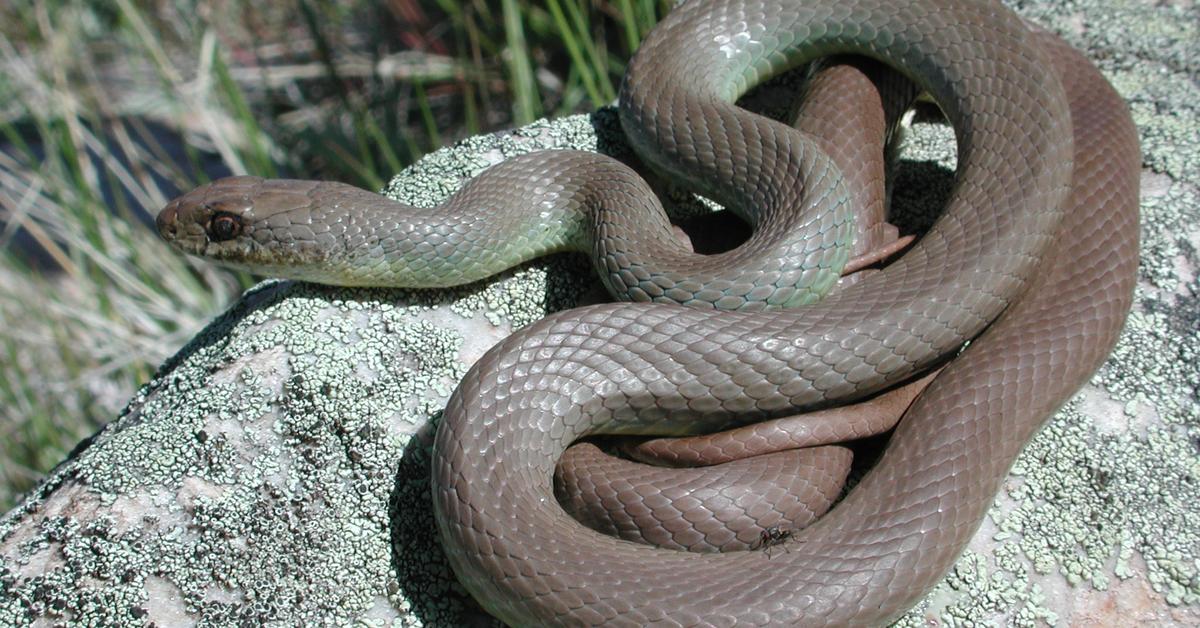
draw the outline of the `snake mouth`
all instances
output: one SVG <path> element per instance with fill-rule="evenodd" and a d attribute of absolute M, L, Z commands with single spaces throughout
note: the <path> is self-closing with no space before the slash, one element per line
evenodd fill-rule
<path fill-rule="evenodd" d="M 156 227 L 160 237 L 172 247 L 185 253 L 196 255 L 206 255 L 208 239 L 200 228 L 192 222 L 192 218 L 187 207 L 182 205 L 183 197 L 172 201 L 160 211 L 156 217 Z"/>

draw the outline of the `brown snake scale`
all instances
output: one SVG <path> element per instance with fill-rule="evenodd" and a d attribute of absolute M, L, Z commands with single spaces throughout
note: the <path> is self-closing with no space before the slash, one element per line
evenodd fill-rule
<path fill-rule="evenodd" d="M 900 616 L 946 573 L 980 523 L 1018 454 L 1053 412 L 1075 393 L 1109 354 L 1130 308 L 1137 264 L 1139 145 L 1123 101 L 1083 56 L 991 0 L 693 0 L 678 7 L 651 33 L 627 70 L 620 101 L 621 125 L 643 161 L 739 212 L 755 230 L 748 243 L 728 253 L 705 258 L 680 249 L 647 186 L 616 161 L 584 153 L 548 152 L 518 158 L 487 171 L 437 210 L 417 210 L 336 184 L 236 178 L 214 182 L 172 202 L 159 216 L 160 231 L 182 249 L 277 274 L 350 285 L 397 284 L 388 255 L 416 255 L 416 278 L 432 286 L 474 279 L 455 269 L 464 256 L 501 257 L 513 241 L 525 257 L 568 248 L 592 250 L 605 283 L 631 301 L 683 301 L 695 307 L 656 302 L 597 305 L 552 315 L 502 341 L 473 366 L 448 403 L 433 446 L 433 502 L 446 554 L 461 582 L 488 611 L 512 625 L 875 625 Z M 817 58 L 850 53 L 883 61 L 932 97 L 956 131 L 959 162 L 954 191 L 941 218 L 897 262 L 846 282 L 819 302 L 787 311 L 770 308 L 808 300 L 833 282 L 846 258 L 887 244 L 880 142 L 861 149 L 893 124 L 899 110 L 860 116 L 855 104 L 817 85 L 797 130 L 731 104 L 761 80 Z M 850 458 L 841 447 L 819 447 L 729 463 L 727 474 L 753 476 L 749 489 L 703 474 L 651 480 L 623 461 L 604 461 L 591 446 L 571 450 L 562 467 L 590 469 L 575 483 L 559 479 L 558 494 L 575 513 L 602 501 L 621 502 L 628 513 L 595 528 L 672 547 L 695 549 L 754 547 L 763 527 L 790 520 L 776 551 L 685 552 L 616 539 L 583 526 L 565 512 L 555 496 L 555 466 L 572 442 L 598 434 L 692 435 L 800 414 L 823 420 L 782 438 L 771 423 L 654 454 L 680 461 L 703 449 L 750 450 L 772 440 L 807 446 L 882 429 L 862 411 L 870 404 L 906 411 L 876 465 L 836 504 Z M 838 125 L 865 132 L 850 148 L 875 158 L 824 157 L 841 150 L 820 121 L 844 116 Z M 515 228 L 542 230 L 541 223 L 569 223 L 581 231 L 527 245 Z M 767 497 L 741 514 L 697 504 L 702 493 L 729 505 L 756 491 Z M 802 481 L 774 476 L 798 463 L 818 470 Z M 852 252 L 842 205 L 858 205 Z M 944 363 L 927 388 L 906 385 Z M 867 92 L 887 74 L 855 79 Z M 638 223 L 620 210 L 632 204 L 647 222 Z M 763 279 L 743 280 L 745 268 L 762 270 Z"/>

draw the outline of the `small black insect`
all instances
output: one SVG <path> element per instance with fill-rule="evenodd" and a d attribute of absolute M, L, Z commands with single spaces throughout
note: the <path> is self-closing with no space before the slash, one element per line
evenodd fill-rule
<path fill-rule="evenodd" d="M 762 549 L 767 555 L 769 559 L 771 556 L 771 548 L 782 545 L 784 542 L 792 537 L 794 531 L 791 529 L 784 529 L 777 526 L 771 526 L 764 529 L 760 534 L 760 539 L 750 548 L 754 550 Z M 785 553 L 788 551 L 787 545 L 783 545 L 783 549 Z"/>

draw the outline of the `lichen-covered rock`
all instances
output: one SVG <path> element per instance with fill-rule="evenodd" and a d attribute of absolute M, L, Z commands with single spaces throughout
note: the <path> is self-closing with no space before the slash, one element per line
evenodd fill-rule
<path fill-rule="evenodd" d="M 0 625 L 20 625 L 39 618 L 86 624 L 174 624 L 231 625 L 346 623 L 461 625 L 479 612 L 457 586 L 437 544 L 429 501 L 428 445 L 438 413 L 467 367 L 514 328 L 576 303 L 594 285 L 586 262 L 559 256 L 517 269 L 488 284 L 441 291 L 350 290 L 287 282 L 268 282 L 254 289 L 159 370 L 118 419 L 75 451 L 34 494 L 0 521 Z M 534 125 L 512 133 L 477 138 L 427 160 L 401 177 L 410 201 L 429 204 L 483 168 L 520 151 L 555 145 L 595 145 L 597 135 L 584 115 L 551 125 Z"/>
<path fill-rule="evenodd" d="M 0 519 L 0 625 L 26 625 L 36 620 L 90 625 L 263 624 L 459 625 L 488 622 L 458 588 L 439 550 L 428 497 L 428 442 L 444 401 L 469 364 L 513 328 L 590 297 L 596 289 L 586 262 L 561 256 L 522 267 L 489 284 L 435 292 L 348 290 L 272 281 L 255 288 L 162 368 L 113 423 L 82 445 L 15 509 Z M 1195 136 L 1200 27 L 1186 3 L 1023 3 L 1018 9 L 1088 50 L 1131 104 L 1149 166 L 1143 178 L 1144 256 L 1137 298 L 1126 332 L 1108 364 L 1029 446 L 964 558 L 902 625 L 1200 623 L 1200 453 L 1200 302 L 1200 144 Z M 485 167 L 517 153 L 546 147 L 622 150 L 610 111 L 477 138 L 425 159 L 393 180 L 388 193 L 412 202 L 432 204 Z M 945 183 L 953 156 L 953 135 L 934 125 L 918 124 L 902 176 Z"/>

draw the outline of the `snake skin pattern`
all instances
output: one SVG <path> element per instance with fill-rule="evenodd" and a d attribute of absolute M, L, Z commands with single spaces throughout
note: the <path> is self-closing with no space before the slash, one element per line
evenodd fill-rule
<path fill-rule="evenodd" d="M 762 154 L 776 143 L 723 104 L 741 90 L 693 96 L 720 59 L 735 66 L 733 46 L 802 39 L 816 53 L 860 51 L 887 58 L 932 93 L 956 128 L 960 152 L 959 183 L 946 214 L 900 262 L 820 303 L 794 313 L 746 314 L 621 305 L 598 306 L 551 317 L 506 340 L 474 366 L 448 407 L 435 444 L 434 501 L 444 543 L 458 577 L 487 609 L 510 624 L 807 625 L 880 624 L 898 616 L 944 575 L 978 526 L 1016 456 L 1047 418 L 1079 388 L 1109 353 L 1130 306 L 1137 259 L 1138 141 L 1124 104 L 1085 58 L 1050 36 L 1031 33 L 1009 12 L 991 3 L 844 2 L 771 5 L 738 1 L 687 4 L 654 33 L 628 71 L 622 103 L 627 133 L 683 158 L 687 170 L 704 173 L 770 162 Z M 975 335 L 1002 309 L 1005 313 L 940 374 L 908 411 L 875 469 L 824 518 L 786 541 L 787 553 L 688 554 L 624 542 L 584 529 L 564 514 L 553 497 L 554 462 L 574 439 L 603 432 L 673 432 L 672 422 L 707 429 L 802 409 L 829 399 L 854 397 L 907 376 L 928 359 Z M 681 139 L 671 117 L 685 121 L 696 140 Z"/>
<path fill-rule="evenodd" d="M 525 259 L 557 250 L 591 250 L 606 286 L 628 300 L 656 303 L 599 305 L 554 315 L 507 338 L 477 362 L 452 396 L 435 440 L 432 499 L 447 555 L 460 580 L 487 610 L 510 624 L 813 625 L 880 624 L 901 614 L 944 575 L 978 526 L 1018 453 L 1049 416 L 1085 382 L 1111 350 L 1130 306 L 1137 261 L 1138 144 L 1125 104 L 1084 57 L 1051 35 L 1032 30 L 991 0 L 816 0 L 810 1 L 694 0 L 679 7 L 650 35 L 627 71 L 620 100 L 622 125 L 643 160 L 740 213 L 755 231 L 746 244 L 724 255 L 696 256 L 680 246 L 647 186 L 622 164 L 583 153 L 552 151 L 515 159 L 485 172 L 439 209 L 415 209 L 339 184 L 235 178 L 214 182 L 174 201 L 159 214 L 159 232 L 182 249 L 259 272 L 346 285 L 440 286 L 472 281 Z M 915 377 L 972 342 L 913 401 L 876 466 L 827 514 L 781 541 L 786 552 L 679 553 L 601 535 L 570 518 L 554 498 L 554 467 L 570 443 L 592 434 L 699 434 L 865 398 Z M 816 139 L 733 106 L 737 97 L 762 80 L 817 57 L 855 53 L 885 61 L 933 97 L 955 129 L 959 153 L 957 184 L 943 216 L 900 260 L 812 304 L 792 311 L 773 308 L 813 302 L 829 289 L 851 252 L 852 241 L 876 238 L 880 217 L 855 227 L 842 177 Z M 836 491 L 822 481 L 792 490 L 824 494 L 823 511 Z M 710 537 L 719 548 L 740 534 L 735 530 Z M 836 460 L 845 456 L 833 448 L 805 455 Z M 395 257 L 409 258 L 407 270 L 396 270 Z"/>

